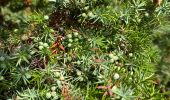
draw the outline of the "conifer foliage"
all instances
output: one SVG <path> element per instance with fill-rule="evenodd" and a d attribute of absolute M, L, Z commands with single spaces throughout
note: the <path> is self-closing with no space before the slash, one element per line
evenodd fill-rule
<path fill-rule="evenodd" d="M 163 100 L 168 98 L 168 93 L 165 89 L 163 92 L 156 76 L 156 66 L 160 60 L 160 50 L 153 42 L 155 39 L 155 30 L 159 28 L 164 22 L 164 19 L 169 15 L 170 7 L 166 0 L 94 0 L 10 0 L 1 0 L 0 3 L 0 88 L 0 99 L 5 100 L 70 100 L 108 100 L 112 99 L 119 100 L 146 100 L 150 99 L 157 100 Z"/>

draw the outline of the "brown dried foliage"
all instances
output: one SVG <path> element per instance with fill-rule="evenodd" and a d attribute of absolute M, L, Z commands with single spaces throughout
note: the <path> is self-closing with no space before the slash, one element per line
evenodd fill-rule
<path fill-rule="evenodd" d="M 56 54 L 61 51 L 65 51 L 65 49 L 61 42 L 62 42 L 62 41 L 64 37 L 62 36 L 57 36 L 57 38 L 55 42 L 54 42 L 50 48 L 52 52 L 52 56 L 54 54 Z"/>
<path fill-rule="evenodd" d="M 61 93 L 64 99 L 65 100 L 72 100 L 72 98 L 70 94 L 69 87 L 68 85 L 64 84 L 61 90 Z"/>
<path fill-rule="evenodd" d="M 153 4 L 157 6 L 161 6 L 160 5 L 162 1 L 163 0 L 153 0 Z"/>
<path fill-rule="evenodd" d="M 31 66 L 34 68 L 39 68 L 44 69 L 48 62 L 48 61 L 47 57 L 44 62 L 44 60 L 39 58 L 40 57 L 38 57 L 34 58 L 31 62 Z"/>
<path fill-rule="evenodd" d="M 25 0 L 23 1 L 25 5 L 26 6 L 31 6 L 32 4 L 32 0 Z"/>

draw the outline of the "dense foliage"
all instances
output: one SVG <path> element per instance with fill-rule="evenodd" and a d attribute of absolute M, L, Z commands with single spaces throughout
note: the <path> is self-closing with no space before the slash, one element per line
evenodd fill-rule
<path fill-rule="evenodd" d="M 140 99 L 145 100 L 165 100 L 168 96 L 168 91 L 160 85 L 160 80 L 155 73 L 160 73 L 156 67 L 161 60 L 160 53 L 161 51 L 153 42 L 160 32 L 157 31 L 160 26 L 165 24 L 165 20 L 169 14 L 170 10 L 168 2 L 165 0 L 158 4 L 149 0 L 10 0 L 12 1 L 2 0 L 0 3 L 0 71 L 0 99 L 25 100 L 57 100 L 61 99 L 66 100 L 103 100 L 107 99 L 126 100 Z M 170 75 L 164 83 L 168 83 Z"/>

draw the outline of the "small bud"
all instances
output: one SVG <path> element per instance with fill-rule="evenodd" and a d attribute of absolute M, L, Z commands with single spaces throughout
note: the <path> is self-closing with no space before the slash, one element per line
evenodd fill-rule
<path fill-rule="evenodd" d="M 47 94 L 46 92 L 46 97 L 47 99 L 51 98 L 51 93 L 49 91 Z"/>
<path fill-rule="evenodd" d="M 114 66 L 116 70 L 118 67 L 118 66 Z"/>
<path fill-rule="evenodd" d="M 39 42 L 39 45 L 43 46 L 44 43 L 43 42 Z"/>
<path fill-rule="evenodd" d="M 77 71 L 77 75 L 80 76 L 81 75 L 81 71 Z"/>
<path fill-rule="evenodd" d="M 137 22 L 140 23 L 141 21 L 140 17 L 139 19 L 138 17 Z"/>
<path fill-rule="evenodd" d="M 28 35 L 27 34 L 23 34 L 21 37 L 21 41 L 22 39 L 24 41 L 29 39 Z"/>
<path fill-rule="evenodd" d="M 122 68 L 122 72 L 126 72 L 126 69 L 124 68 Z"/>
<path fill-rule="evenodd" d="M 129 53 L 129 56 L 132 57 L 133 55 L 133 53 Z"/>
<path fill-rule="evenodd" d="M 56 96 L 56 92 L 52 91 L 54 92 L 51 92 L 51 96 L 55 97 Z"/>
<path fill-rule="evenodd" d="M 78 61 L 76 62 L 78 66 L 79 65 L 81 64 L 81 61 Z"/>
<path fill-rule="evenodd" d="M 54 74 L 56 77 L 60 77 L 60 73 L 59 72 L 55 72 Z"/>
<path fill-rule="evenodd" d="M 68 47 L 71 47 L 73 45 L 70 43 L 69 42 Z"/>
<path fill-rule="evenodd" d="M 97 76 L 99 79 L 102 79 L 103 77 L 104 76 L 101 75 Z"/>
<path fill-rule="evenodd" d="M 94 15 L 92 12 L 88 12 L 88 16 L 91 17 L 95 16 Z"/>
<path fill-rule="evenodd" d="M 86 40 L 89 41 L 89 42 L 93 40 L 91 39 Z"/>
<path fill-rule="evenodd" d="M 64 79 L 64 76 L 60 76 L 60 80 L 63 81 L 64 81 L 65 77 Z"/>
<path fill-rule="evenodd" d="M 79 41 L 78 40 L 78 38 L 74 39 L 75 42 Z"/>
<path fill-rule="evenodd" d="M 48 14 L 47 16 L 46 14 L 44 17 L 45 20 L 48 20 L 49 18 Z"/>
<path fill-rule="evenodd" d="M 89 6 L 87 6 L 83 8 L 85 9 L 83 10 L 88 10 L 89 8 Z"/>
<path fill-rule="evenodd" d="M 115 60 L 113 61 L 117 61 L 118 59 L 118 57 L 116 56 L 114 56 L 111 58 Z"/>
<path fill-rule="evenodd" d="M 58 100 L 60 98 L 56 95 L 53 99 L 54 100 Z"/>
<path fill-rule="evenodd" d="M 4 77 L 2 76 L 0 76 L 0 81 L 4 80 Z"/>
<path fill-rule="evenodd" d="M 56 89 L 56 87 L 54 86 L 50 88 L 52 89 L 50 90 L 55 91 Z"/>
<path fill-rule="evenodd" d="M 149 15 L 149 13 L 146 12 L 145 15 L 147 18 Z"/>
<path fill-rule="evenodd" d="M 47 0 L 50 2 L 56 2 L 56 0 Z"/>
<path fill-rule="evenodd" d="M 75 35 L 73 36 L 78 36 L 79 33 L 77 32 L 72 33 Z"/>
<path fill-rule="evenodd" d="M 32 55 L 36 52 L 34 50 L 29 53 Z"/>
<path fill-rule="evenodd" d="M 55 32 L 54 29 L 50 29 L 50 32 L 53 32 L 51 33 Z"/>
<path fill-rule="evenodd" d="M 78 22 L 81 23 L 82 21 L 82 19 L 78 19 Z"/>
<path fill-rule="evenodd" d="M 70 34 L 67 35 L 68 38 L 72 38 L 72 35 Z"/>
<path fill-rule="evenodd" d="M 79 81 L 83 82 L 82 81 L 85 79 L 83 77 L 79 77 Z"/>
<path fill-rule="evenodd" d="M 0 58 L 0 61 L 4 61 L 5 59 L 2 55 Z"/>
<path fill-rule="evenodd" d="M 116 73 L 115 72 L 114 77 L 115 80 L 119 79 L 119 77 L 120 77 L 118 73 Z"/>
<path fill-rule="evenodd" d="M 39 46 L 39 48 L 41 51 L 44 47 L 43 46 Z"/>
<path fill-rule="evenodd" d="M 82 13 L 82 17 L 86 18 L 87 17 L 86 13 Z"/>
<path fill-rule="evenodd" d="M 120 69 L 120 67 L 117 67 L 118 72 Z"/>
<path fill-rule="evenodd" d="M 32 76 L 28 73 L 25 74 L 25 75 L 27 79 L 30 79 L 31 77 Z"/>
<path fill-rule="evenodd" d="M 117 86 L 113 86 L 112 89 L 113 90 L 117 90 Z"/>
<path fill-rule="evenodd" d="M 110 59 L 110 62 L 114 62 L 114 59 Z"/>
<path fill-rule="evenodd" d="M 43 43 L 44 48 L 45 47 L 49 47 L 50 46 L 46 43 Z"/>
<path fill-rule="evenodd" d="M 71 39 L 67 40 L 70 42 L 73 42 L 73 40 Z"/>
<path fill-rule="evenodd" d="M 17 32 L 18 30 L 19 29 L 14 29 L 14 32 Z"/>
<path fill-rule="evenodd" d="M 110 58 L 113 58 L 114 55 L 111 53 L 109 55 Z"/>
<path fill-rule="evenodd" d="M 62 88 L 62 84 L 60 80 L 57 80 L 57 84 L 59 88 Z"/>

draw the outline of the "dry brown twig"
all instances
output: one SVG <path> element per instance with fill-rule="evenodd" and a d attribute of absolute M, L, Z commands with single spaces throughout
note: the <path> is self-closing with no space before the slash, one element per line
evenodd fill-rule
<path fill-rule="evenodd" d="M 160 5 L 162 2 L 162 0 L 153 0 L 154 5 L 159 6 L 160 6 Z"/>

